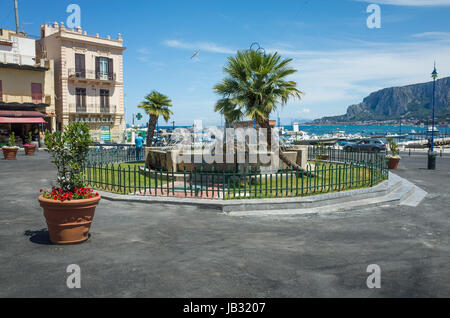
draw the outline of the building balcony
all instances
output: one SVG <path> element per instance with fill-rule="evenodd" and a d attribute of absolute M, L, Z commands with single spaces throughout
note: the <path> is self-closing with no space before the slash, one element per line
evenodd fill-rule
<path fill-rule="evenodd" d="M 26 95 L 12 94 L 3 92 L 0 96 L 0 103 L 3 104 L 24 104 L 32 106 L 32 105 L 41 106 L 47 106 L 51 105 L 51 96 L 49 95 L 35 94 Z"/>
<path fill-rule="evenodd" d="M 112 83 L 116 82 L 116 73 L 113 73 L 103 74 L 99 72 L 95 72 L 94 70 L 87 70 L 89 69 L 79 71 L 74 68 L 69 68 L 68 71 L 68 79 L 75 82 L 85 82 L 108 83 Z"/>
<path fill-rule="evenodd" d="M 109 107 L 100 105 L 98 104 L 88 104 L 83 106 L 74 104 L 69 104 L 69 113 L 72 114 L 96 114 L 113 115 L 117 113 L 117 106 L 115 105 L 110 105 Z"/>
<path fill-rule="evenodd" d="M 24 69 L 42 71 L 47 71 L 49 68 L 49 63 L 45 60 L 41 60 L 40 63 L 36 63 L 36 56 L 31 56 L 19 54 L 0 52 L 0 67 L 20 69 Z"/>

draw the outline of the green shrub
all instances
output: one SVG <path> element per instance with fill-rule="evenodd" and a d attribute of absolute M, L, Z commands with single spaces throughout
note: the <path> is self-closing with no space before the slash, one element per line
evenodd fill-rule
<path fill-rule="evenodd" d="M 392 138 L 388 138 L 387 140 L 389 144 L 389 148 L 391 153 L 393 157 L 398 157 L 400 152 L 399 149 L 398 145 Z"/>
<path fill-rule="evenodd" d="M 12 131 L 9 137 L 9 141 L 8 143 L 9 147 L 16 147 L 15 138 L 15 133 L 13 132 Z"/>
<path fill-rule="evenodd" d="M 58 183 L 63 190 L 69 192 L 73 192 L 75 188 L 83 187 L 83 170 L 85 166 L 89 149 L 93 142 L 89 132 L 89 128 L 86 123 L 76 122 L 67 126 L 63 132 L 57 132 L 53 133 L 46 131 L 45 142 L 48 151 L 53 158 L 53 162 L 56 166 L 58 171 Z"/>

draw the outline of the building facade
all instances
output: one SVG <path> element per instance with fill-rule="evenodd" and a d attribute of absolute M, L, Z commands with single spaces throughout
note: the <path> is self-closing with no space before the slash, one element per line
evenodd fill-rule
<path fill-rule="evenodd" d="M 54 91 L 54 62 L 47 59 L 36 60 L 36 41 L 22 33 L 4 29 L 0 29 L 0 146 L 7 143 L 11 132 L 15 133 L 17 143 L 20 145 L 28 141 L 28 132 L 32 132 L 34 140 L 39 142 L 45 129 L 54 130 L 56 126 L 56 115 Z"/>
<path fill-rule="evenodd" d="M 125 49 L 122 38 L 119 33 L 117 40 L 113 40 L 109 37 L 100 39 L 99 35 L 91 36 L 80 28 L 73 30 L 66 29 L 63 23 L 51 25 L 41 25 L 41 38 L 37 42 L 38 59 L 51 59 L 55 61 L 56 124 L 59 131 L 71 122 L 80 121 L 85 122 L 90 126 L 92 136 L 96 142 L 122 142 L 124 137 L 125 121 L 123 74 L 123 53 Z"/>

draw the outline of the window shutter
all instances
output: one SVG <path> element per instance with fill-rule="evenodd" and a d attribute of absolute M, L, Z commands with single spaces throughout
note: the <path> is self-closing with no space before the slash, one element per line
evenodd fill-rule
<path fill-rule="evenodd" d="M 80 61 L 81 75 L 83 78 L 86 77 L 85 66 L 85 55 L 83 54 L 84 55 L 80 55 Z"/>
<path fill-rule="evenodd" d="M 81 98 L 80 89 L 78 88 L 76 88 L 76 106 L 77 108 L 81 107 Z"/>
<path fill-rule="evenodd" d="M 76 53 L 75 56 L 75 70 L 77 74 L 77 77 L 85 77 L 85 55 Z"/>
<path fill-rule="evenodd" d="M 109 58 L 111 59 L 108 59 L 108 70 L 109 80 L 114 80 L 114 74 L 113 59 Z"/>
<path fill-rule="evenodd" d="M 87 107 L 86 106 L 86 89 L 83 89 L 82 93 L 84 94 L 82 96 L 83 100 L 83 108 Z"/>
<path fill-rule="evenodd" d="M 96 79 L 99 79 L 100 77 L 100 57 L 96 57 L 95 60 L 95 69 Z"/>
<path fill-rule="evenodd" d="M 110 104 L 110 92 L 111 91 L 107 90 L 105 92 L 106 104 L 106 106 L 109 110 Z"/>

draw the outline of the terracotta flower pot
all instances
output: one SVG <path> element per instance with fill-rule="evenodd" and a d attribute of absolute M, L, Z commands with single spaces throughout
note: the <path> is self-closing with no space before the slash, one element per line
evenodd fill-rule
<path fill-rule="evenodd" d="M 67 201 L 63 202 L 47 199 L 40 195 L 39 200 L 41 206 L 44 210 L 44 214 L 48 227 L 51 242 L 58 245 L 80 243 L 86 241 L 89 235 L 89 231 L 94 217 L 95 210 L 101 198 L 100 196 L 90 199 Z"/>
<path fill-rule="evenodd" d="M 2 148 L 5 160 L 14 160 L 16 159 L 17 151 L 18 153 L 18 148 L 2 147 L 4 148 Z"/>
<path fill-rule="evenodd" d="M 391 170 L 397 170 L 399 165 L 400 159 L 401 158 L 388 158 L 388 168 Z"/>
<path fill-rule="evenodd" d="M 27 144 L 25 146 L 24 144 L 25 154 L 25 155 L 29 156 L 33 156 L 35 154 L 36 146 L 37 145 Z"/>

